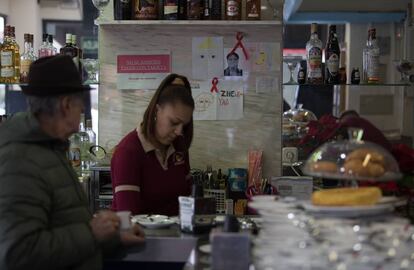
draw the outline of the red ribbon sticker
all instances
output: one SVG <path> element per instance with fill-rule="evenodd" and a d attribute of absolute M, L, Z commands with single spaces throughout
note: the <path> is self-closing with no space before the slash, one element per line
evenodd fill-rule
<path fill-rule="evenodd" d="M 211 93 L 217 92 L 215 93 L 218 93 L 219 92 L 217 86 L 218 82 L 218 78 L 216 77 L 215 76 L 212 80 L 212 87 L 210 91 L 211 91 Z"/>
<path fill-rule="evenodd" d="M 244 35 L 240 32 L 237 32 L 236 36 L 237 42 L 234 47 L 230 53 L 234 53 L 239 46 L 242 50 L 244 54 L 246 60 L 250 59 L 249 58 L 248 53 L 242 42 L 243 36 Z"/>

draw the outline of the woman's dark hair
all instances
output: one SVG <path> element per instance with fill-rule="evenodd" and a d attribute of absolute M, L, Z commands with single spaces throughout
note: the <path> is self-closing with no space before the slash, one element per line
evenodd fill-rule
<path fill-rule="evenodd" d="M 339 118 L 339 120 L 342 120 L 347 117 L 359 117 L 359 114 L 354 110 L 347 110 L 343 112 L 342 113 Z"/>
<path fill-rule="evenodd" d="M 239 55 L 238 54 L 234 52 L 229 52 L 231 53 L 227 54 L 226 59 L 228 60 L 231 55 L 232 57 L 232 55 L 236 57 L 238 61 L 239 57 Z"/>
<path fill-rule="evenodd" d="M 179 102 L 194 109 L 194 101 L 192 95 L 190 83 L 186 77 L 176 74 L 170 74 L 162 81 L 151 100 L 144 114 L 143 121 L 141 124 L 141 129 L 144 137 L 154 145 L 159 144 L 155 135 L 155 120 L 157 108 L 157 105 L 172 104 Z M 183 129 L 184 147 L 188 150 L 191 144 L 193 136 L 193 116 L 190 121 Z M 179 80 L 181 80 L 183 84 L 180 84 Z"/>

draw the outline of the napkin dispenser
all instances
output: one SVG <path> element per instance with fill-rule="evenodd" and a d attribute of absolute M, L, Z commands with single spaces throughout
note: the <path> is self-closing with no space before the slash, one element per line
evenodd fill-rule
<path fill-rule="evenodd" d="M 192 196 L 188 197 L 180 196 L 179 199 L 180 221 L 180 227 L 183 232 L 194 233 L 199 233 L 208 232 L 213 225 L 215 215 L 216 211 L 216 202 L 214 197 L 204 198 L 203 189 L 202 185 L 194 184 L 192 192 Z"/>

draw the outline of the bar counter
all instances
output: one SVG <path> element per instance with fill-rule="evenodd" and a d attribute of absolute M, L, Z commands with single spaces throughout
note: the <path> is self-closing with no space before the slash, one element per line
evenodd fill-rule
<path fill-rule="evenodd" d="M 209 267 L 210 256 L 199 251 L 197 247 L 208 242 L 208 234 L 195 235 L 182 233 L 179 228 L 177 224 L 165 229 L 144 229 L 146 237 L 146 241 L 141 245 L 126 248 L 122 248 L 115 254 L 110 257 L 104 259 L 104 270 L 145 269 L 167 269 L 171 270 L 178 269 L 194 270 L 205 269 Z"/>

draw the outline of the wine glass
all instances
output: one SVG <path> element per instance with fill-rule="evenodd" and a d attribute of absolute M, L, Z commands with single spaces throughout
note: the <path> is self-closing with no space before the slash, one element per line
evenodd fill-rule
<path fill-rule="evenodd" d="M 400 60 L 394 60 L 393 62 L 395 66 L 397 71 L 400 72 L 401 77 L 400 82 L 407 82 L 409 77 L 409 76 L 413 74 L 413 71 L 414 65 L 412 61 L 402 59 Z"/>
<path fill-rule="evenodd" d="M 99 16 L 100 18 L 103 14 L 103 12 L 106 6 L 109 4 L 110 0 L 92 0 L 93 5 L 99 10 Z"/>
<path fill-rule="evenodd" d="M 285 84 L 297 84 L 293 77 L 293 73 L 296 68 L 298 63 L 302 60 L 302 57 L 292 56 L 287 56 L 283 57 L 283 60 L 287 65 L 290 72 L 290 78 L 288 82 Z"/>

